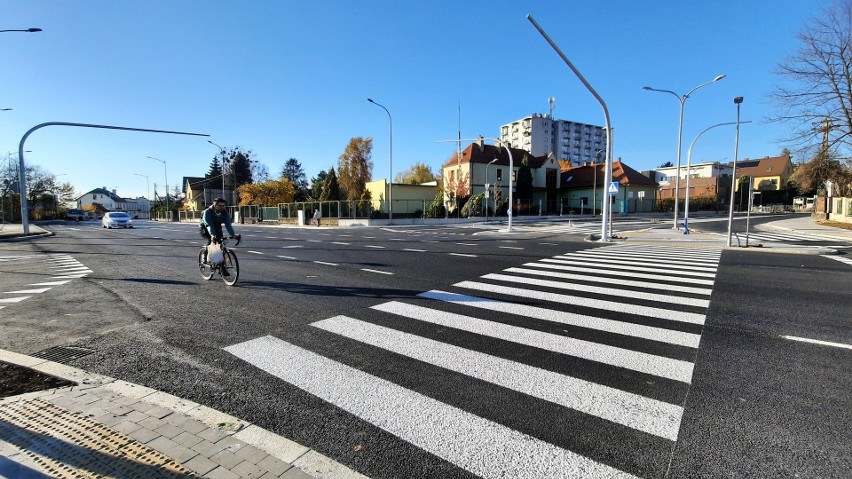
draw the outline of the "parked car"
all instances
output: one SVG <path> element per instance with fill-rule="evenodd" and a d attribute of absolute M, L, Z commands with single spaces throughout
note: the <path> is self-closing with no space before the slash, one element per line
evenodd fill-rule
<path fill-rule="evenodd" d="M 66 213 L 66 220 L 80 221 L 85 218 L 85 214 L 82 210 L 78 209 L 69 209 Z"/>
<path fill-rule="evenodd" d="M 128 214 L 124 212 L 108 212 L 103 216 L 102 225 L 105 228 L 133 228 L 132 220 Z"/>

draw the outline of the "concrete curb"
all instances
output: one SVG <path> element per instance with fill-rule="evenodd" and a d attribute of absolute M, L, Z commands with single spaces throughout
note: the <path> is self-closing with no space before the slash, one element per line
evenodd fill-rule
<path fill-rule="evenodd" d="M 80 391 L 97 388 L 102 388 L 122 396 L 139 400 L 192 418 L 210 427 L 231 434 L 234 438 L 259 449 L 273 457 L 290 464 L 311 477 L 322 479 L 342 478 L 347 479 L 369 479 L 360 474 L 316 451 L 251 423 L 209 407 L 140 385 L 83 370 L 59 363 L 5 350 L 0 349 L 0 361 L 32 369 L 45 374 L 75 382 L 77 385 L 34 392 L 0 399 L 0 405 L 37 398 L 47 398 L 65 391 Z"/>

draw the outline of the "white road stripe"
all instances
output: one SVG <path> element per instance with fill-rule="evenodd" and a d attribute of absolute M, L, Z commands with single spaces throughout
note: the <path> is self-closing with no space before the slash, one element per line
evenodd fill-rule
<path fill-rule="evenodd" d="M 685 312 L 661 308 L 657 308 L 613 301 L 597 300 L 573 295 L 552 293 L 471 281 L 463 281 L 452 285 L 456 287 L 526 298 L 543 300 L 557 303 L 588 307 L 602 310 L 611 311 L 682 322 L 703 325 L 705 321 L 705 314 Z"/>
<path fill-rule="evenodd" d="M 24 300 L 29 298 L 31 296 L 20 296 L 22 297 L 4 298 L 0 299 L 0 303 L 16 303 Z"/>
<path fill-rule="evenodd" d="M 588 250 L 580 252 L 583 256 L 596 257 L 635 259 L 639 258 L 643 261 L 658 263 L 669 264 L 673 262 L 687 264 L 697 264 L 702 265 L 706 264 L 714 266 L 718 264 L 719 255 L 709 256 L 693 256 L 682 253 L 671 253 L 667 254 L 659 253 L 652 253 L 633 251 L 624 251 L 610 250 L 606 251 L 594 250 Z"/>
<path fill-rule="evenodd" d="M 29 286 L 56 286 L 65 284 L 71 281 L 69 280 L 64 280 L 62 281 L 55 281 L 49 282 L 33 283 L 27 285 Z"/>
<path fill-rule="evenodd" d="M 638 281 L 610 278 L 606 278 L 584 275 L 546 271 L 524 268 L 508 268 L 503 271 L 515 273 L 538 275 L 557 278 L 570 279 L 588 282 L 595 282 L 609 284 L 614 284 L 649 289 L 657 289 L 667 291 L 673 291 L 692 294 L 707 295 L 712 295 L 712 289 L 662 284 L 644 281 Z M 665 280 L 669 278 L 657 276 L 659 280 Z"/>
<path fill-rule="evenodd" d="M 304 246 L 302 245 L 289 245 L 287 246 L 282 246 L 282 248 L 286 249 L 301 248 Z"/>
<path fill-rule="evenodd" d="M 246 250 L 247 253 L 255 254 L 260 255 L 264 255 L 267 254 L 262 252 L 251 250 Z"/>
<path fill-rule="evenodd" d="M 522 250 L 525 248 L 521 247 L 502 246 L 498 246 L 498 249 L 507 249 L 518 250 Z"/>
<path fill-rule="evenodd" d="M 454 253 L 448 253 L 448 254 L 453 256 L 472 257 L 477 257 L 477 255 L 473 254 Z"/>
<path fill-rule="evenodd" d="M 350 245 L 350 243 L 344 242 L 332 241 L 331 244 L 344 245 Z"/>
<path fill-rule="evenodd" d="M 375 273 L 387 275 L 392 275 L 395 273 L 385 271 L 370 269 L 366 268 L 362 268 L 361 270 L 366 272 L 370 272 Z"/>
<path fill-rule="evenodd" d="M 633 259 L 627 257 L 621 258 L 608 258 L 600 256 L 586 255 L 575 253 L 566 253 L 556 258 L 569 259 L 575 259 L 582 262 L 599 263 L 627 266 L 637 265 L 642 266 L 650 266 L 680 271 L 680 270 L 710 272 L 716 272 L 717 266 L 709 266 L 695 265 L 688 261 L 680 261 L 676 260 L 666 261 L 645 260 L 644 258 L 638 258 L 634 256 Z"/>
<path fill-rule="evenodd" d="M 513 314 L 520 316 L 527 317 L 622 335 L 693 348 L 698 348 L 701 335 L 612 320 L 550 309 L 471 296 L 437 290 L 433 290 L 417 296 L 482 309 Z"/>
<path fill-rule="evenodd" d="M 700 279 L 680 277 L 663 277 L 659 274 L 641 273 L 635 272 L 631 270 L 609 270 L 592 267 L 572 266 L 560 264 L 538 263 L 526 263 L 522 266 L 526 266 L 565 271 L 571 271 L 587 273 L 587 276 L 595 274 L 603 274 L 611 276 L 626 276 L 624 277 L 658 280 L 675 281 L 680 283 L 699 284 L 712 286 L 715 280 L 709 279 Z"/>
<path fill-rule="evenodd" d="M 377 245 L 365 245 L 366 248 L 382 249 L 386 249 L 386 247 Z"/>
<path fill-rule="evenodd" d="M 681 407 L 594 383 L 498 357 L 425 338 L 344 316 L 337 316 L 310 324 L 315 327 L 427 363 L 488 382 L 638 430 L 674 441 L 677 437 L 683 409 Z"/>
<path fill-rule="evenodd" d="M 693 369 L 692 363 L 578 339 L 518 327 L 404 303 L 393 301 L 370 307 L 373 309 L 414 319 L 470 332 L 511 342 L 614 366 L 687 383 L 690 383 Z"/>
<path fill-rule="evenodd" d="M 547 478 L 588 476 L 599 477 L 633 477 L 626 473 L 428 397 L 367 373 L 321 356 L 276 338 L 267 336 L 224 348 L 228 352 L 297 387 L 434 455 L 484 478 Z"/>
<path fill-rule="evenodd" d="M 47 291 L 51 289 L 50 287 L 44 287 L 46 288 L 42 288 L 25 290 L 12 291 L 4 292 L 4 294 L 39 294 Z"/>
<path fill-rule="evenodd" d="M 339 266 L 338 264 L 334 263 L 319 261 L 313 261 L 314 263 L 319 264 L 333 266 Z"/>
<path fill-rule="evenodd" d="M 466 243 L 456 242 L 455 244 L 459 245 L 470 246 L 477 246 L 477 243 Z"/>
<path fill-rule="evenodd" d="M 830 342 L 813 339 L 791 336 L 782 336 L 782 338 L 795 341 L 804 342 L 820 345 L 827 346 L 843 348 L 848 349 L 852 349 L 852 344 L 849 344 Z"/>
<path fill-rule="evenodd" d="M 500 274 L 487 274 L 481 276 L 481 278 L 491 280 L 509 282 L 515 285 L 522 284 L 575 291 L 579 291 L 616 297 L 629 298 L 680 305 L 685 305 L 701 307 L 709 307 L 710 301 L 705 299 L 698 299 L 686 297 L 649 293 L 618 288 L 609 288 L 586 285 L 580 285 L 558 281 L 552 281 L 533 278 Z"/>
<path fill-rule="evenodd" d="M 406 248 L 402 250 L 404 251 L 415 252 L 426 252 L 427 250 L 422 249 L 418 249 Z"/>
<path fill-rule="evenodd" d="M 291 256 L 277 255 L 276 257 L 284 259 L 295 260 L 296 258 Z"/>
<path fill-rule="evenodd" d="M 606 262 L 578 261 L 567 258 L 563 259 L 558 259 L 545 258 L 538 260 L 542 262 L 568 265 L 577 265 L 586 266 L 604 269 L 614 269 L 622 272 L 625 270 L 624 266 Z M 715 278 L 715 273 L 711 273 L 692 271 L 673 270 L 666 268 L 652 268 L 630 265 L 630 272 L 635 271 L 653 273 L 663 273 L 672 275 L 687 276 L 710 278 Z"/>

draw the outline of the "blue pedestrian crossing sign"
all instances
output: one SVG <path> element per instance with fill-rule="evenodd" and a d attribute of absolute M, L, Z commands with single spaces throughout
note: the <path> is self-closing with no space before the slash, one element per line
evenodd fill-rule
<path fill-rule="evenodd" d="M 610 182 L 609 184 L 608 191 L 609 195 L 615 195 L 618 193 L 619 189 L 619 183 L 617 182 Z"/>

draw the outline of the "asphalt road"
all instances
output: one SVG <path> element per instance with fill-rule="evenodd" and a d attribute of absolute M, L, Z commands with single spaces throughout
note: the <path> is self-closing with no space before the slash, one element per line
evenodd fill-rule
<path fill-rule="evenodd" d="M 582 241 L 584 225 L 549 227 L 509 236 L 474 227 L 308 228 L 237 227 L 245 242 L 237 249 L 242 273 L 237 288 L 200 278 L 195 263 L 201 240 L 194 225 L 139 222 L 134 230 L 103 230 L 94 223 L 46 225 L 56 236 L 0 245 L 0 286 L 7 296 L 27 299 L 3 305 L 0 348 L 31 354 L 53 346 L 74 346 L 91 353 L 68 364 L 162 390 L 233 414 L 313 448 L 371 477 L 465 477 L 486 476 L 537 477 L 626 474 L 643 477 L 788 476 L 840 477 L 852 468 L 851 350 L 784 339 L 784 335 L 851 345 L 850 319 L 852 267 L 824 257 L 623 244 L 607 246 Z M 89 272 L 40 293 L 29 292 L 71 266 Z"/>

